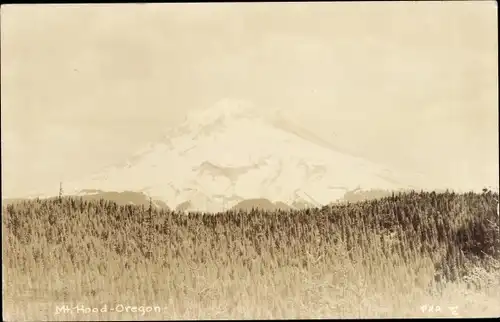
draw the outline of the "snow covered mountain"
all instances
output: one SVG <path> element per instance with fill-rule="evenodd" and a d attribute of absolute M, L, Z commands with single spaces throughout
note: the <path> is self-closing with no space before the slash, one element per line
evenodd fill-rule
<path fill-rule="evenodd" d="M 69 194 L 81 193 L 82 189 L 97 189 L 105 191 L 138 191 L 163 201 L 172 209 L 182 204 L 183 209 L 214 212 L 229 209 L 243 200 L 262 198 L 275 202 L 284 202 L 288 205 L 306 203 L 317 205 L 324 205 L 343 197 L 345 192 L 359 187 L 365 188 L 392 189 L 407 188 L 411 182 L 402 175 L 397 175 L 382 166 L 342 152 L 279 114 L 260 115 L 248 102 L 223 100 L 211 108 L 189 114 L 183 123 L 167 132 L 162 140 L 151 144 L 131 157 L 122 164 L 109 167 L 85 180 L 64 183 L 65 192 Z"/>

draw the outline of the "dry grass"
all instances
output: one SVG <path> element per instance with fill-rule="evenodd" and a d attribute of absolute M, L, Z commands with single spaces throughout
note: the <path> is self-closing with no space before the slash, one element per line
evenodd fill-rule
<path fill-rule="evenodd" d="M 498 194 L 487 192 L 482 194 L 426 193 L 405 193 L 379 200 L 300 211 L 250 212 L 230 212 L 213 215 L 191 214 L 152 210 L 131 206 L 118 206 L 112 202 L 69 199 L 46 201 L 32 201 L 4 207 L 2 216 L 4 291 L 4 320 L 18 321 L 25 320 L 230 319 L 454 316 L 498 316 L 500 299 L 499 246 L 497 206 Z M 84 309 L 105 308 L 109 311 L 84 313 Z M 80 307 L 71 314 L 63 310 L 63 306 Z M 111 312 L 112 307 L 124 312 Z"/>

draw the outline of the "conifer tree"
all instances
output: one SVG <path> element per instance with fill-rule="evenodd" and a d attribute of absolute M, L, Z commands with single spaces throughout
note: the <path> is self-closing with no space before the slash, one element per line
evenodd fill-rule
<path fill-rule="evenodd" d="M 60 182 L 59 197 L 59 201 L 62 202 L 63 190 L 62 186 L 62 182 Z"/>

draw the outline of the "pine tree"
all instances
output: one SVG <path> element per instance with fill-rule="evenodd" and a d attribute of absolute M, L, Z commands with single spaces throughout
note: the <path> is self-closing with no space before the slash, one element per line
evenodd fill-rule
<path fill-rule="evenodd" d="M 153 198 L 149 197 L 149 209 L 148 209 L 150 220 L 152 216 L 152 206 L 153 208 L 152 203 L 152 199 Z"/>
<path fill-rule="evenodd" d="M 60 182 L 59 197 L 59 201 L 62 202 L 63 190 L 62 186 L 62 182 Z"/>

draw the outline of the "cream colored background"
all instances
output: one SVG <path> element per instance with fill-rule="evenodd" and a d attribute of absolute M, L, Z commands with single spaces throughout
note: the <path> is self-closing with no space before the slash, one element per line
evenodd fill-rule
<path fill-rule="evenodd" d="M 260 108 L 278 107 L 284 109 L 330 141 L 377 161 L 430 174 L 429 185 L 466 189 L 498 184 L 498 123 L 496 2 L 298 3 L 70 5 L 2 5 L 1 14 L 2 192 L 4 196 L 22 195 L 52 181 L 57 194 L 58 181 L 83 176 L 111 163 L 120 161 L 149 141 L 154 140 L 168 127 L 182 120 L 187 110 L 206 107 L 225 97 L 251 100 Z"/>

